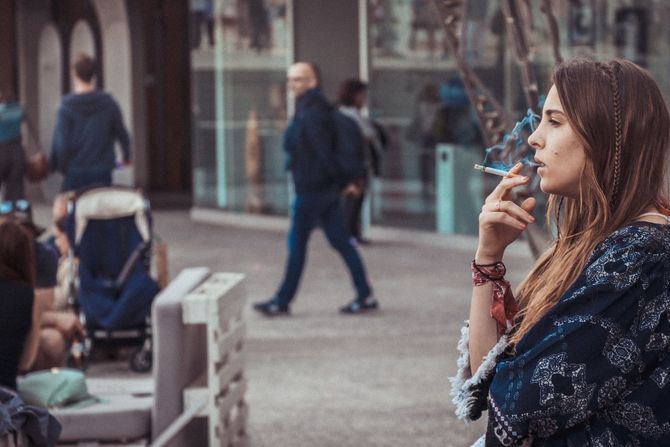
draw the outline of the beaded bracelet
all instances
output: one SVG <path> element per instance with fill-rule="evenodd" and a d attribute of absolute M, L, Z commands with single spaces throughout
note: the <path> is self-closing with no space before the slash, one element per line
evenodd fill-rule
<path fill-rule="evenodd" d="M 503 278 L 506 273 L 506 267 L 502 262 L 498 262 L 491 264 L 478 264 L 473 260 L 471 264 L 472 278 L 473 286 L 477 287 L 488 283 L 492 283 L 492 299 L 490 311 L 490 315 L 498 324 L 498 334 L 502 335 L 510 328 L 518 309 L 516 301 L 512 293 L 510 283 Z"/>
<path fill-rule="evenodd" d="M 504 275 L 506 274 L 506 268 L 503 262 L 499 262 L 488 264 L 477 264 L 473 259 L 471 266 L 473 286 L 479 286 L 489 282 L 504 279 Z"/>

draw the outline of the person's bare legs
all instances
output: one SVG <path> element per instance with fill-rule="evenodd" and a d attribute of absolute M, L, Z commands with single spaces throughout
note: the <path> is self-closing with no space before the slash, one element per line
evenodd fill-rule
<path fill-rule="evenodd" d="M 40 334 L 38 350 L 36 358 L 32 368 L 34 370 L 41 370 L 64 366 L 65 360 L 65 355 L 66 343 L 61 333 L 55 328 L 48 327 L 40 329 Z"/>

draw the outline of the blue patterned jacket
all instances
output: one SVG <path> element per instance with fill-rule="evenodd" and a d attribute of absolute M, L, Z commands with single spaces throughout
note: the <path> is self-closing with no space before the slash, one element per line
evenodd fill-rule
<path fill-rule="evenodd" d="M 468 327 L 464 327 L 460 347 L 459 374 L 452 379 L 452 393 L 458 416 L 466 421 L 476 419 L 488 409 L 488 431 L 475 445 L 498 446 L 670 446 L 670 268 L 670 226 L 640 222 L 636 222 L 613 233 L 594 250 L 583 272 L 560 300 L 520 342 L 512 352 L 504 335 L 486 358 L 474 375 L 470 378 L 467 345 Z"/>

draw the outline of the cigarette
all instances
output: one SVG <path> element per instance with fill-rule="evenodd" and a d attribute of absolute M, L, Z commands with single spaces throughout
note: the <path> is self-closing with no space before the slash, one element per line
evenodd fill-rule
<path fill-rule="evenodd" d="M 507 171 L 502 170 L 483 166 L 479 164 L 475 164 L 473 169 L 478 170 L 487 173 L 492 174 L 503 177 L 515 177 L 519 176 L 519 174 L 511 173 Z"/>

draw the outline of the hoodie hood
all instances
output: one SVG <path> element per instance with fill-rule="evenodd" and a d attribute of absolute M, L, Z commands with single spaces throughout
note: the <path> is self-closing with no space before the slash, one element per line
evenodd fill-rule
<path fill-rule="evenodd" d="M 96 90 L 91 92 L 80 94 L 69 94 L 64 97 L 62 103 L 62 107 L 67 111 L 74 114 L 88 116 L 92 115 L 104 110 L 108 110 L 114 106 L 114 100 L 109 94 L 103 91 Z"/>

